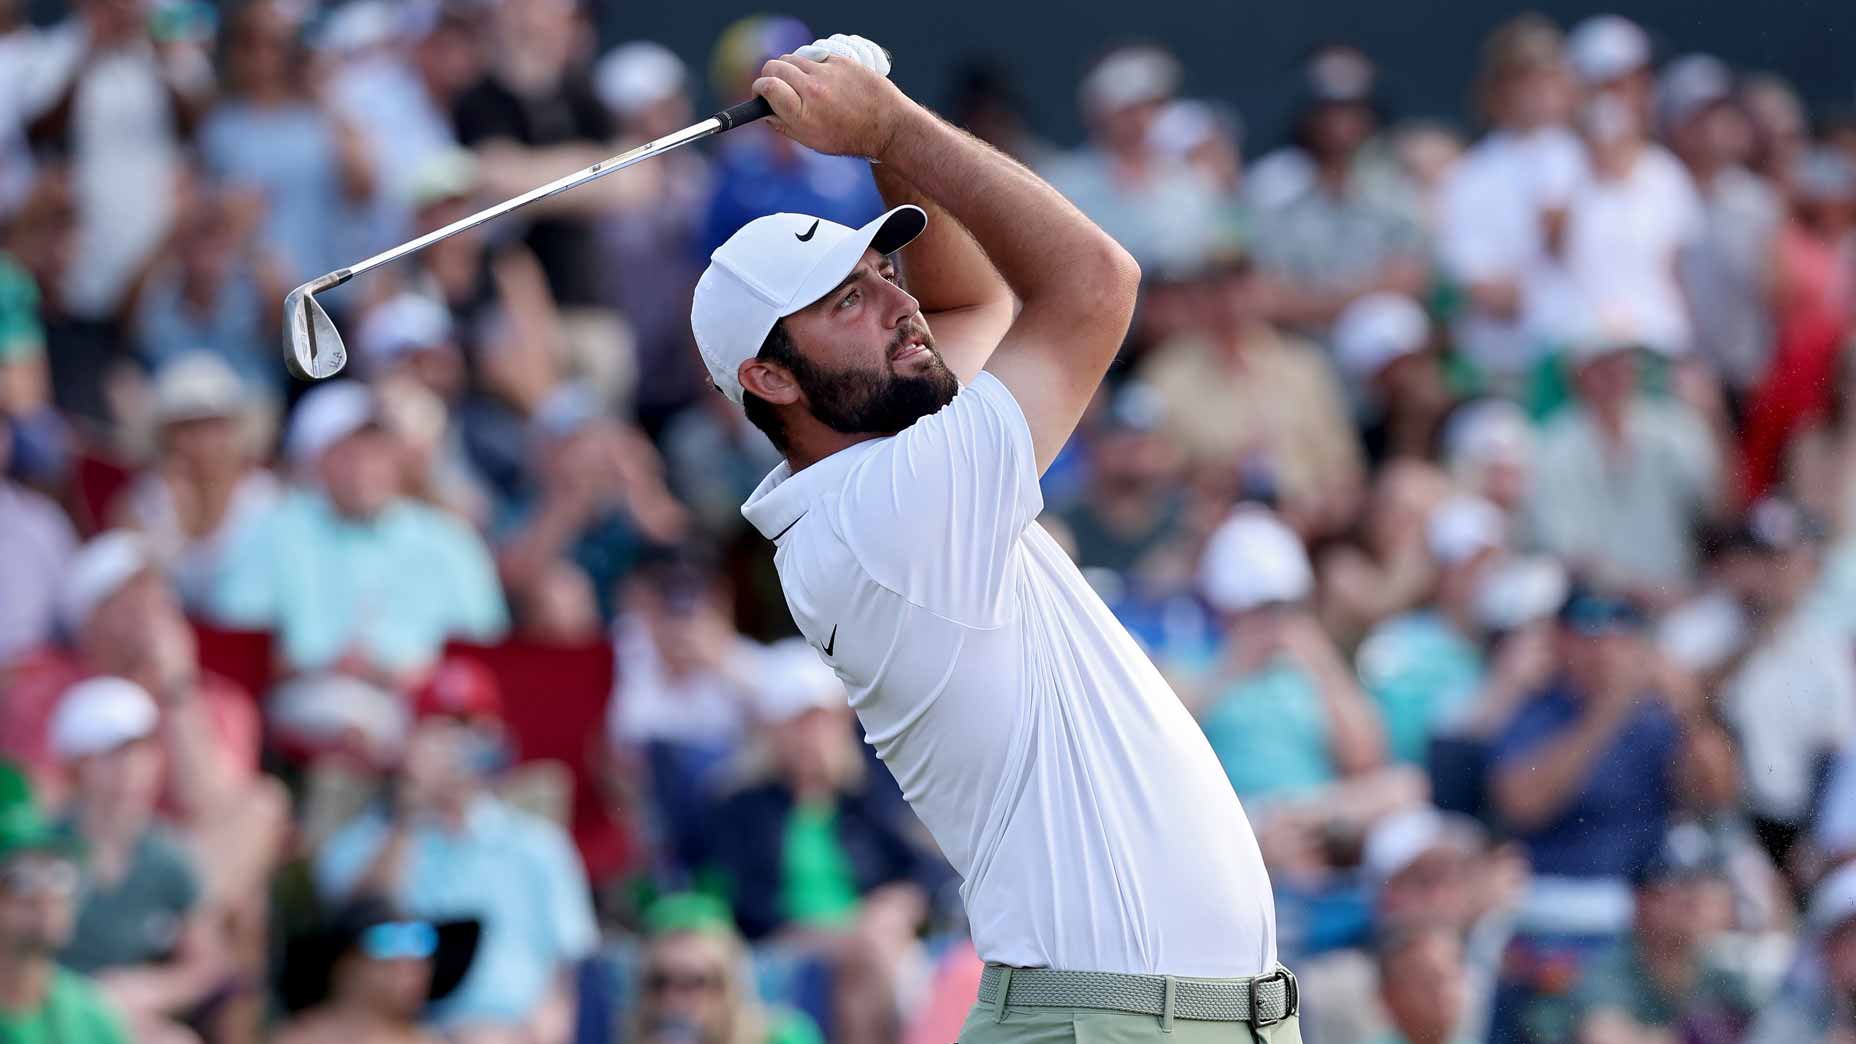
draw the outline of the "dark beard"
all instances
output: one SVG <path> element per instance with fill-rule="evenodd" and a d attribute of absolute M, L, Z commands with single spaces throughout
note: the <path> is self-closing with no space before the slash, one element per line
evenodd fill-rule
<path fill-rule="evenodd" d="M 919 330 L 905 330 L 883 351 L 883 371 L 823 369 L 796 352 L 786 363 L 804 394 L 813 417 L 834 431 L 846 434 L 894 434 L 947 405 L 959 390 L 958 381 L 930 341 L 924 341 L 933 357 L 933 365 L 926 373 L 901 377 L 888 368 L 891 353 Z"/>

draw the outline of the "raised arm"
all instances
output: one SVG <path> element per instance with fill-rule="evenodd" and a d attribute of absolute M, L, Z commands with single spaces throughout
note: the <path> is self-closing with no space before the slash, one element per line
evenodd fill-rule
<path fill-rule="evenodd" d="M 912 203 L 929 215 L 926 230 L 901 252 L 905 286 L 918 301 L 944 360 L 964 385 L 978 375 L 1013 323 L 1016 304 L 1013 294 L 971 233 L 945 209 L 887 164 L 875 164 L 872 169 L 878 189 L 889 208 Z"/>
<path fill-rule="evenodd" d="M 877 74 L 849 61 L 815 62 L 791 56 L 769 62 L 753 88 L 773 105 L 778 129 L 803 144 L 823 152 L 875 158 L 940 206 L 970 232 L 1022 305 L 1002 344 L 984 365 L 1012 391 L 1029 424 L 1040 472 L 1047 467 L 1071 433 L 1122 342 L 1133 311 L 1140 269 L 1124 250 L 1051 187 L 1020 164 L 936 117 Z"/>

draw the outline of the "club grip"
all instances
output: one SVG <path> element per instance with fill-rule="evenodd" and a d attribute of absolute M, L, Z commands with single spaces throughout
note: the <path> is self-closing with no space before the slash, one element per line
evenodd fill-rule
<path fill-rule="evenodd" d="M 764 97 L 757 96 L 714 114 L 712 118 L 718 120 L 721 125 L 718 134 L 772 115 L 770 103 Z"/>

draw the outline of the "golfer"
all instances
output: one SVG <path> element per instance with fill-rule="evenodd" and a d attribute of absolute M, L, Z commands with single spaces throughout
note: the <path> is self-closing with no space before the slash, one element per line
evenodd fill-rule
<path fill-rule="evenodd" d="M 753 90 L 772 104 L 774 128 L 815 151 L 869 158 L 889 199 L 913 199 L 858 229 L 790 212 L 756 219 L 716 250 L 693 295 L 693 333 L 714 382 L 785 455 L 743 506 L 744 515 L 772 542 L 786 600 L 801 630 L 845 682 L 867 736 L 963 881 L 973 938 L 988 968 L 960 1042 L 1298 1041 L 1294 979 L 1278 964 L 1270 886 L 1251 828 L 1213 752 L 1178 697 L 1036 519 L 1042 506 L 1039 478 L 1072 432 L 1122 341 L 1135 303 L 1139 269 L 1120 247 L 1035 174 L 912 102 L 887 79 L 888 56 L 860 37 L 834 37 L 767 64 Z"/>

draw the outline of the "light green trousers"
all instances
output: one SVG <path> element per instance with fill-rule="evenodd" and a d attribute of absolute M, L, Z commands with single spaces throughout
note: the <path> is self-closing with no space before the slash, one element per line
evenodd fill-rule
<path fill-rule="evenodd" d="M 1165 1044 L 1302 1044 L 1297 1016 L 1264 1028 L 1256 1028 L 1245 1022 L 1173 1019 L 1169 1027 L 1161 1017 L 1071 1008 L 1008 1006 L 1001 1010 L 990 1004 L 976 1004 L 964 1025 L 957 1044 Z"/>

